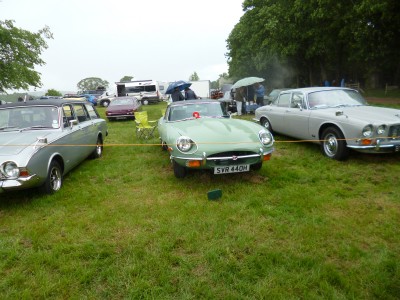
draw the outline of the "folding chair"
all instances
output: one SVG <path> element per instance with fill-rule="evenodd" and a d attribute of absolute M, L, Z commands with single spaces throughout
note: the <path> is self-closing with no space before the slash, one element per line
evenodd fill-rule
<path fill-rule="evenodd" d="M 148 116 L 147 111 L 143 111 L 139 112 L 135 112 L 135 116 L 136 136 L 139 139 L 145 138 L 144 139 L 154 138 L 154 132 L 157 126 L 157 120 L 148 120 Z"/>

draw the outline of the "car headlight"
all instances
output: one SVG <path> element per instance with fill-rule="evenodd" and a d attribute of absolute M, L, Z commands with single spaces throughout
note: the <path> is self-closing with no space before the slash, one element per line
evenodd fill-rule
<path fill-rule="evenodd" d="M 362 135 L 365 137 L 371 137 L 373 133 L 373 127 L 372 125 L 368 125 L 364 127 L 362 131 Z"/>
<path fill-rule="evenodd" d="M 382 125 L 378 126 L 377 130 L 377 134 L 380 135 L 384 134 L 386 131 L 386 125 Z"/>
<path fill-rule="evenodd" d="M 192 147 L 194 143 L 189 137 L 182 136 L 178 138 L 176 143 L 179 150 L 183 152 L 188 152 Z"/>
<path fill-rule="evenodd" d="M 9 161 L 2 164 L 0 170 L 3 175 L 8 178 L 18 178 L 20 174 L 20 171 L 16 163 L 11 161 Z"/>
<path fill-rule="evenodd" d="M 264 130 L 260 130 L 258 134 L 260 140 L 263 145 L 269 145 L 273 143 L 273 139 L 272 135 L 269 131 L 262 129 Z"/>

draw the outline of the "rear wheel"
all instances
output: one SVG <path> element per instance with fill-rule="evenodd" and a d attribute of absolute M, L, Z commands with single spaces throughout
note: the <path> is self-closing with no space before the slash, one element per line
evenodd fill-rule
<path fill-rule="evenodd" d="M 173 162 L 173 168 L 174 174 L 176 178 L 184 178 L 186 175 L 186 168 L 180 165 L 174 161 Z"/>
<path fill-rule="evenodd" d="M 60 164 L 57 161 L 53 160 L 50 165 L 46 180 L 41 189 L 44 193 L 48 194 L 52 194 L 56 192 L 61 188 L 63 180 L 62 171 Z"/>
<path fill-rule="evenodd" d="M 92 153 L 90 157 L 94 159 L 100 158 L 102 156 L 103 150 L 103 143 L 101 137 L 98 137 L 96 144 L 96 148 L 95 149 Z"/>
<path fill-rule="evenodd" d="M 324 130 L 322 136 L 321 149 L 324 155 L 330 158 L 337 160 L 346 160 L 349 154 L 349 149 L 347 148 L 347 144 L 342 133 L 338 128 L 334 127 L 329 127 Z"/>

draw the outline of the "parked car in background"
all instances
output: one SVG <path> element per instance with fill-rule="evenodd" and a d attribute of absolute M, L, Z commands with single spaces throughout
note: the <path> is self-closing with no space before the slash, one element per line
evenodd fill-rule
<path fill-rule="evenodd" d="M 93 158 L 101 157 L 103 150 L 103 142 L 108 134 L 106 121 L 99 116 L 93 105 L 86 101 L 80 101 L 65 99 L 58 99 L 54 100 L 35 100 L 27 102 L 19 102 L 0 105 L 0 193 L 29 188 L 39 187 L 46 193 L 50 194 L 58 191 L 62 187 L 64 175 L 74 168 L 89 156 Z"/>
<path fill-rule="evenodd" d="M 130 97 L 126 96 L 128 97 L 120 97 L 116 98 L 111 102 L 110 103 L 106 109 L 106 116 L 110 121 L 120 119 L 135 119 L 135 112 L 138 111 L 141 106 L 141 102 L 136 98 L 134 97 Z"/>
<path fill-rule="evenodd" d="M 299 139 L 319 143 L 323 154 L 332 159 L 343 160 L 349 156 L 349 149 L 367 153 L 384 153 L 400 151 L 400 110 L 388 108 L 369 106 L 366 101 L 358 91 L 350 88 L 332 87 L 314 87 L 282 91 L 272 104 L 258 108 L 255 113 L 255 120 L 271 131 Z"/>
<path fill-rule="evenodd" d="M 234 173 L 260 169 L 264 161 L 269 160 L 273 151 L 274 140 L 272 134 L 266 129 L 256 123 L 244 120 L 230 118 L 225 109 L 225 104 L 217 100 L 207 99 L 195 100 L 173 102 L 169 104 L 163 117 L 159 119 L 158 126 L 162 148 L 169 151 L 174 173 L 177 178 L 184 178 L 188 169 L 210 169 L 216 174 Z"/>
<path fill-rule="evenodd" d="M 268 95 L 264 96 L 264 105 L 267 105 L 271 103 L 278 97 L 280 92 L 283 91 L 291 89 L 289 88 L 282 88 L 278 89 L 273 89 Z"/>

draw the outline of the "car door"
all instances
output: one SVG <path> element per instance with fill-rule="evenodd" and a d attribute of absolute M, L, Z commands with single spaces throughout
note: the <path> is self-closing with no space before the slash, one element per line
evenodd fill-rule
<path fill-rule="evenodd" d="M 73 106 L 74 113 L 78 121 L 78 127 L 80 131 L 77 135 L 79 142 L 82 146 L 80 151 L 81 151 L 83 158 L 86 158 L 95 148 L 97 140 L 97 129 L 93 121 L 90 117 L 88 112 L 84 104 L 80 103 L 74 103 Z"/>
<path fill-rule="evenodd" d="M 285 113 L 288 108 L 290 104 L 290 93 L 281 93 L 277 99 L 270 105 L 269 106 L 265 106 L 266 114 L 270 122 L 273 131 L 279 133 L 286 134 L 286 127 L 284 121 L 284 119 Z"/>
<path fill-rule="evenodd" d="M 309 125 L 308 127 L 310 112 L 305 103 L 305 98 L 303 92 L 293 92 L 290 97 L 290 101 L 289 105 L 285 110 L 283 119 L 285 126 L 284 130 L 286 135 L 297 138 L 302 139 L 309 139 Z"/>

